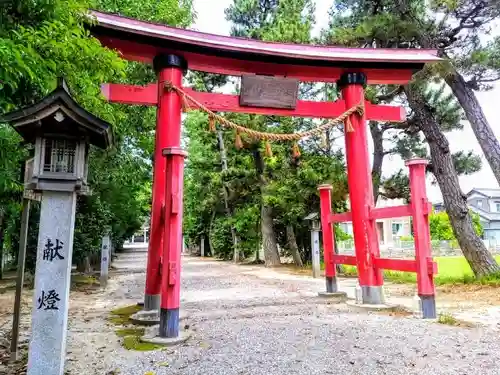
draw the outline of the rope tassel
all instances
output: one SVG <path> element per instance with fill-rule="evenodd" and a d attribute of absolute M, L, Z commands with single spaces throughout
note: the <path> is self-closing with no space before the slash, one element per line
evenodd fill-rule
<path fill-rule="evenodd" d="M 301 155 L 301 153 L 299 147 L 297 143 L 294 143 L 292 149 L 292 155 L 295 159 L 300 157 Z"/>
<path fill-rule="evenodd" d="M 236 132 L 235 141 L 235 147 L 238 149 L 242 149 L 243 147 L 243 143 L 239 132 Z"/>
<path fill-rule="evenodd" d="M 354 132 L 354 128 L 351 122 L 349 116 L 346 120 L 345 124 L 346 128 L 346 132 Z"/>
<path fill-rule="evenodd" d="M 211 132 L 215 132 L 216 130 L 215 119 L 211 116 L 209 116 L 209 131 Z"/>
<path fill-rule="evenodd" d="M 188 99 L 184 96 L 182 96 L 181 99 L 183 112 L 189 112 L 191 109 Z"/>
<path fill-rule="evenodd" d="M 321 147 L 323 148 L 327 148 L 328 144 L 327 134 L 326 131 L 322 133 L 321 134 Z"/>
<path fill-rule="evenodd" d="M 268 141 L 266 141 L 265 144 L 265 155 L 268 157 L 272 157 L 273 155 L 273 154 L 270 142 Z"/>

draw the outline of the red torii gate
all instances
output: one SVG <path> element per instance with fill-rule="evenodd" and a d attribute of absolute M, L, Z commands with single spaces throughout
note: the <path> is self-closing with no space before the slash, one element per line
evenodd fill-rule
<path fill-rule="evenodd" d="M 160 309 L 160 336 L 170 338 L 179 337 L 180 258 L 182 242 L 182 224 L 183 160 L 186 154 L 180 147 L 182 102 L 176 91 L 165 89 L 171 84 L 181 89 L 183 74 L 189 69 L 213 73 L 238 76 L 242 73 L 294 78 L 304 82 L 336 82 L 342 93 L 342 99 L 332 102 L 297 101 L 296 109 L 282 109 L 241 106 L 238 96 L 199 92 L 186 88 L 182 90 L 213 111 L 323 118 L 334 118 L 363 101 L 365 84 L 406 84 L 415 72 L 421 69 L 428 62 L 440 61 L 435 51 L 424 50 L 372 49 L 341 48 L 306 45 L 271 43 L 239 38 L 234 38 L 169 27 L 105 13 L 91 12 L 97 21 L 90 30 L 105 46 L 118 50 L 125 59 L 153 64 L 159 82 L 144 87 L 116 84 L 103 85 L 103 92 L 110 102 L 158 106 L 154 161 L 153 196 L 144 310 Z M 357 263 L 364 303 L 378 304 L 383 302 L 381 269 L 373 260 L 379 258 L 379 248 L 373 213 L 374 202 L 367 144 L 366 120 L 401 122 L 405 120 L 404 108 L 382 105 L 375 105 L 365 101 L 364 115 L 352 114 L 349 120 L 355 131 L 345 133 L 347 170 L 352 213 L 348 216 L 353 223 L 354 238 L 357 256 L 354 261 L 348 258 L 348 264 Z M 328 246 L 328 234 L 325 249 L 327 292 L 335 292 L 337 288 L 333 262 L 341 263 L 342 259 L 332 257 L 333 245 Z M 327 224 L 327 229 L 332 221 L 329 216 Z M 323 198 L 322 209 L 327 207 Z"/>

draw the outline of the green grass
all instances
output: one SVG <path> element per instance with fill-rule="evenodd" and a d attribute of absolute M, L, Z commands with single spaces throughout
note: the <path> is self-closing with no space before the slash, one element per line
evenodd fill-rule
<path fill-rule="evenodd" d="M 440 324 L 458 327 L 465 327 L 472 328 L 477 326 L 473 323 L 469 322 L 460 320 L 448 313 L 440 313 L 438 317 L 437 322 Z"/>
<path fill-rule="evenodd" d="M 438 321 L 438 323 L 447 325 L 456 326 L 458 325 L 458 320 L 450 314 L 442 313 L 443 314 L 439 314 Z"/>
<path fill-rule="evenodd" d="M 437 257 L 433 259 L 438 265 L 438 273 L 434 279 L 436 285 L 459 284 L 478 284 L 496 286 L 500 286 L 500 274 L 494 275 L 479 279 L 476 279 L 465 258 L 466 257 Z M 384 273 L 384 278 L 395 283 L 416 283 L 416 274 L 412 273 L 386 270 Z M 345 276 L 355 276 L 358 274 L 355 266 L 344 265 L 342 275 Z M 500 256 L 495 257 L 498 263 L 500 260 Z"/>

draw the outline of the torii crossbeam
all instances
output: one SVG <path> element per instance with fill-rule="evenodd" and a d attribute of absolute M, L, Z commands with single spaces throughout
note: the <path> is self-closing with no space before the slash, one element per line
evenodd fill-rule
<path fill-rule="evenodd" d="M 239 96 L 226 94 L 201 92 L 187 88 L 183 88 L 185 92 L 214 112 L 229 112 L 244 113 L 264 115 L 287 116 L 319 118 L 336 118 L 347 110 L 345 100 L 340 99 L 334 102 L 322 101 L 312 101 L 298 100 L 297 105 L 295 109 L 283 109 L 259 107 L 242 106 L 239 102 Z M 158 102 L 158 84 L 151 84 L 146 86 L 142 86 L 119 84 L 104 84 L 102 87 L 102 92 L 106 99 L 111 102 L 124 104 L 156 106 Z M 368 101 L 365 101 L 366 120 L 371 120 L 385 122 L 402 122 L 406 119 L 404 107 L 385 105 L 375 105 Z"/>
<path fill-rule="evenodd" d="M 348 120 L 354 131 L 345 132 L 348 183 L 359 279 L 365 303 L 380 303 L 383 297 L 381 289 L 383 282 L 381 271 L 372 260 L 380 256 L 375 224 L 369 214 L 374 205 L 367 141 L 366 119 L 400 122 L 405 120 L 403 108 L 371 104 L 364 99 L 365 84 L 407 84 L 415 72 L 421 70 L 425 63 L 439 61 L 436 51 L 420 50 L 342 48 L 319 46 L 275 43 L 213 35 L 190 30 L 179 29 L 99 12 L 91 12 L 97 21 L 90 27 L 91 31 L 105 46 L 118 50 L 125 59 L 153 64 L 159 82 L 145 87 L 111 84 L 103 86 L 103 92 L 110 102 L 158 106 L 155 148 L 151 229 L 145 297 L 145 310 L 160 309 L 160 338 L 179 338 L 179 308 L 182 220 L 183 152 L 180 147 L 182 101 L 177 93 L 165 88 L 172 84 L 181 89 L 183 73 L 188 69 L 235 76 L 250 74 L 292 78 L 305 82 L 336 82 L 343 98 L 335 102 L 298 101 L 294 109 L 283 109 L 240 106 L 237 96 L 198 92 L 185 88 L 184 91 L 214 112 L 240 112 L 286 116 L 334 118 L 360 103 L 365 103 L 364 115 L 352 114 Z M 327 272 L 327 292 L 336 288 L 334 275 Z M 158 299 L 161 291 L 161 305 Z"/>

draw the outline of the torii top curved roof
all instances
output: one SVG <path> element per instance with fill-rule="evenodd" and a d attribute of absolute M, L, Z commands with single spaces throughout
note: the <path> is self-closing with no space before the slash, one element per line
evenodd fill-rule
<path fill-rule="evenodd" d="M 436 51 L 419 49 L 384 49 L 352 48 L 282 43 L 265 42 L 243 38 L 235 38 L 170 27 L 164 25 L 141 21 L 117 15 L 94 11 L 90 14 L 97 22 L 90 27 L 92 32 L 104 45 L 119 50 L 125 59 L 147 62 L 151 62 L 155 55 L 161 52 L 175 53 L 185 57 L 190 69 L 222 74 L 237 75 L 244 73 L 269 74 L 294 77 L 307 81 L 336 81 L 343 72 L 356 70 L 366 72 L 369 83 L 406 83 L 414 72 L 422 69 L 425 63 L 440 61 Z"/>
<path fill-rule="evenodd" d="M 91 144 L 103 149 L 109 148 L 113 143 L 113 133 L 110 124 L 104 121 L 83 109 L 71 96 L 67 87 L 63 80 L 59 80 L 58 86 L 54 91 L 38 102 L 34 104 L 6 114 L 0 117 L 0 122 L 5 122 L 10 124 L 27 142 L 34 143 L 37 136 L 47 134 L 56 135 L 60 134 L 87 138 Z M 57 114 L 62 111 L 62 116 Z"/>

